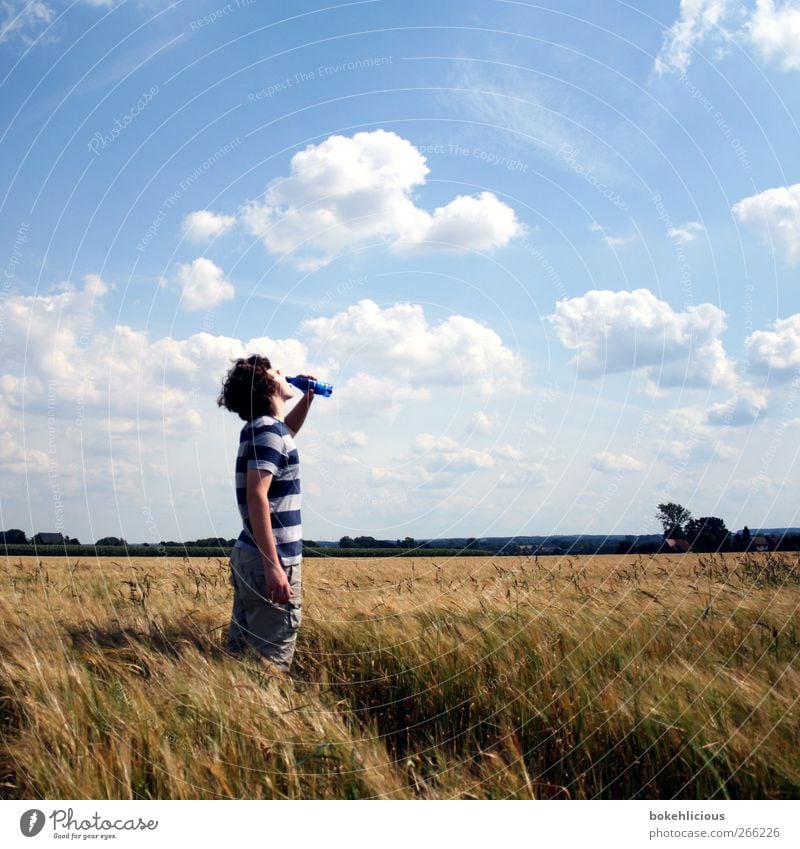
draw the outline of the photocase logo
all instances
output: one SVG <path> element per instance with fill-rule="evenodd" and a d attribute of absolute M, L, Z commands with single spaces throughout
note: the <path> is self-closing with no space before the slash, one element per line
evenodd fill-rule
<path fill-rule="evenodd" d="M 23 835 L 30 837 L 38 835 L 44 826 L 45 822 L 45 815 L 41 810 L 35 809 L 31 809 L 22 814 L 20 821 L 20 828 Z"/>

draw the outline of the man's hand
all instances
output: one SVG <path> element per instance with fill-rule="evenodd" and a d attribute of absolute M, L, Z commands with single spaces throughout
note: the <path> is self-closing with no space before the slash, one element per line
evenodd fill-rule
<path fill-rule="evenodd" d="M 309 402 L 314 399 L 314 395 L 313 388 L 309 387 L 305 394 Z M 301 374 L 297 376 L 305 378 L 314 381 L 318 380 L 314 376 L 306 374 Z"/>
<path fill-rule="evenodd" d="M 255 539 L 262 557 L 265 579 L 265 598 L 279 604 L 286 604 L 293 593 L 280 559 L 272 530 L 268 493 L 273 477 L 271 473 L 264 470 L 248 469 L 246 480 L 246 501 Z"/>
<path fill-rule="evenodd" d="M 266 589 L 266 598 L 271 601 L 277 604 L 288 604 L 290 597 L 294 594 L 292 588 L 288 580 L 286 573 L 282 567 L 271 564 L 265 564 L 264 569 Z"/>
<path fill-rule="evenodd" d="M 314 391 L 310 388 L 295 405 L 285 416 L 284 420 L 286 424 L 295 436 L 302 426 L 314 397 Z M 297 376 L 317 380 L 313 375 L 303 374 Z"/>

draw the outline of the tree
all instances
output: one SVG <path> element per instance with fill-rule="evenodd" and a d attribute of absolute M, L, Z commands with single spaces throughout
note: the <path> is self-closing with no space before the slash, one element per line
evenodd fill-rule
<path fill-rule="evenodd" d="M 95 544 L 97 546 L 123 546 L 127 545 L 126 541 L 123 539 L 115 537 L 105 537 L 98 540 Z"/>
<path fill-rule="evenodd" d="M 694 551 L 703 551 L 708 552 L 721 550 L 728 547 L 730 534 L 722 519 L 715 517 L 702 517 L 698 519 L 692 519 L 687 522 L 685 530 L 687 539 Z"/>
<path fill-rule="evenodd" d="M 689 510 L 678 504 L 670 502 L 658 504 L 658 509 L 656 517 L 663 527 L 664 534 L 664 539 L 673 538 L 686 539 L 684 528 L 685 524 L 691 520 L 691 514 Z"/>
<path fill-rule="evenodd" d="M 339 539 L 339 548 L 351 548 L 356 546 L 353 540 L 350 536 L 345 536 Z"/>
<path fill-rule="evenodd" d="M 618 541 L 616 548 L 616 554 L 626 554 L 631 553 L 635 546 L 635 541 L 633 537 L 628 536 L 623 539 Z"/>
<path fill-rule="evenodd" d="M 29 542 L 24 531 L 17 529 L 8 529 L 10 530 L 0 532 L 0 542 L 7 544 L 26 544 Z"/>

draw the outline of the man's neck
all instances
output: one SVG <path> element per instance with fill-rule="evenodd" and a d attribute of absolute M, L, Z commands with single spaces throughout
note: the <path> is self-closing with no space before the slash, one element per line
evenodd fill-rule
<path fill-rule="evenodd" d="M 282 421 L 284 420 L 285 410 L 285 401 L 283 398 L 276 396 L 272 396 L 272 406 L 273 410 L 271 414 L 273 418 Z"/>

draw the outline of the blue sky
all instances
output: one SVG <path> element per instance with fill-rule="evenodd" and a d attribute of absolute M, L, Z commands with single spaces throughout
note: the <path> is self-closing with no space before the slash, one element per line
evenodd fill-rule
<path fill-rule="evenodd" d="M 214 404 L 220 381 L 231 358 L 255 351 L 269 355 L 284 372 L 305 371 L 336 384 L 334 397 L 316 401 L 298 443 L 303 462 L 305 536 L 332 539 L 359 532 L 381 537 L 574 533 L 651 533 L 658 501 L 678 500 L 698 515 L 720 515 L 731 528 L 797 525 L 800 337 L 800 174 L 797 167 L 800 18 L 799 2 L 469 2 L 245 3 L 88 0 L 9 2 L 0 9 L 0 76 L 3 94 L 0 331 L 0 525 L 29 531 L 61 530 L 86 542 L 108 534 L 142 542 L 238 533 L 232 474 L 239 422 Z"/>

